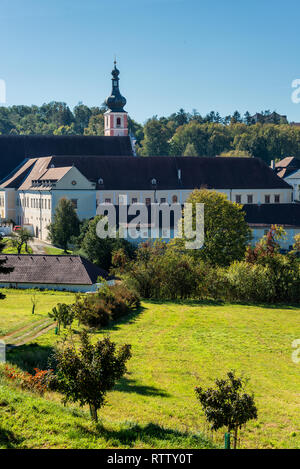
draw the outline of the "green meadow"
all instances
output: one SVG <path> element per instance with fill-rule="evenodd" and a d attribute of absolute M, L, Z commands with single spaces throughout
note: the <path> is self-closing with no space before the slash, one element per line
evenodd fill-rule
<path fill-rule="evenodd" d="M 107 405 L 99 411 L 100 421 L 98 427 L 90 421 L 87 408 L 80 409 L 76 404 L 63 406 L 59 395 L 50 393 L 43 398 L 13 388 L 3 381 L 0 387 L 0 447 L 68 447 L 185 448 L 202 448 L 223 445 L 223 432 L 219 432 L 212 437 L 194 393 L 195 385 L 211 386 L 215 378 L 224 376 L 228 370 L 233 369 L 250 378 L 248 385 L 249 391 L 253 391 L 258 409 L 258 419 L 249 423 L 241 432 L 240 448 L 300 448 L 300 365 L 292 361 L 292 341 L 300 337 L 300 308 L 292 306 L 257 306 L 200 302 L 169 302 L 165 303 L 144 301 L 140 310 L 94 335 L 94 340 L 108 333 L 116 343 L 128 343 L 132 345 L 132 357 L 128 364 L 128 373 L 107 396 Z M 32 366 L 37 362 L 44 363 L 58 338 L 53 329 L 8 352 L 7 360 L 24 368 Z M 30 296 L 33 292 L 7 291 L 7 298 L 0 302 L 0 330 L 9 330 L 20 322 L 32 321 Z M 40 305 L 37 310 L 42 317 L 57 302 L 72 302 L 73 296 L 69 293 L 40 292 Z M 75 336 L 78 327 L 74 322 Z"/>

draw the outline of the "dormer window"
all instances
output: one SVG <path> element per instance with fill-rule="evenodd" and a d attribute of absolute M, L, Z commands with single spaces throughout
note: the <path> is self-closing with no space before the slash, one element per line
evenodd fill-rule
<path fill-rule="evenodd" d="M 101 185 L 105 184 L 104 183 L 104 180 L 101 178 L 98 179 L 98 184 Z"/>
<path fill-rule="evenodd" d="M 157 185 L 157 181 L 154 177 L 151 181 L 152 186 L 153 185 Z"/>

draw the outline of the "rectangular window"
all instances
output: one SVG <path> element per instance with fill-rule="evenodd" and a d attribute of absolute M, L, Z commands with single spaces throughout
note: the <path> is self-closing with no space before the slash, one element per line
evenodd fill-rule
<path fill-rule="evenodd" d="M 71 199 L 72 204 L 75 209 L 79 208 L 78 207 L 78 199 Z"/>
<path fill-rule="evenodd" d="M 132 198 L 131 203 L 134 204 L 138 202 L 138 199 L 136 198 Z"/>
<path fill-rule="evenodd" d="M 146 206 L 150 206 L 151 204 L 151 198 L 146 198 L 145 201 Z"/>
<path fill-rule="evenodd" d="M 278 194 L 277 193 L 274 197 L 274 202 L 276 203 L 280 203 L 280 195 Z"/>
<path fill-rule="evenodd" d="M 105 203 L 110 204 L 111 202 L 111 198 L 105 198 Z"/>
<path fill-rule="evenodd" d="M 265 195 L 265 204 L 269 204 L 270 202 L 270 195 Z"/>
<path fill-rule="evenodd" d="M 236 202 L 236 203 L 240 204 L 241 202 L 241 195 L 237 195 L 235 196 Z"/>
<path fill-rule="evenodd" d="M 51 207 L 51 201 L 49 198 L 48 203 L 48 208 L 50 211 Z"/>
<path fill-rule="evenodd" d="M 178 202 L 178 198 L 177 195 L 173 195 L 172 198 L 172 203 L 177 203 Z"/>
<path fill-rule="evenodd" d="M 253 202 L 253 195 L 251 194 L 252 195 L 247 195 L 247 202 L 248 204 L 252 204 Z"/>
<path fill-rule="evenodd" d="M 160 201 L 161 205 L 163 203 L 166 203 L 166 198 L 161 198 Z"/>

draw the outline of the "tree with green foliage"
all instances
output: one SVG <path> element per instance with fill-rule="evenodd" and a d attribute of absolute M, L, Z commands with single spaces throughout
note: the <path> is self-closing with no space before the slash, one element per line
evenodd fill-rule
<path fill-rule="evenodd" d="M 254 395 L 245 392 L 245 386 L 248 380 L 242 377 L 236 376 L 234 371 L 229 371 L 226 379 L 216 379 L 215 384 L 215 388 L 209 388 L 205 389 L 201 387 L 196 387 L 195 390 L 197 397 L 204 411 L 205 417 L 210 424 L 213 432 L 226 426 L 229 433 L 232 431 L 234 432 L 234 450 L 237 446 L 238 436 L 238 430 L 250 420 L 257 419 L 257 409 L 254 400 Z"/>
<path fill-rule="evenodd" d="M 107 270 L 111 267 L 112 261 L 112 253 L 122 247 L 131 258 L 134 252 L 134 248 L 127 240 L 117 237 L 116 238 L 110 237 L 103 239 L 98 236 L 96 230 L 98 223 L 102 217 L 98 215 L 93 220 L 89 221 L 88 227 L 86 230 L 81 246 L 82 249 L 90 261 L 96 264 L 103 269 Z"/>
<path fill-rule="evenodd" d="M 78 351 L 73 343 L 64 345 L 56 349 L 55 356 L 57 375 L 58 390 L 65 395 L 65 401 L 78 402 L 81 406 L 85 405 L 89 405 L 91 418 L 96 422 L 98 421 L 98 411 L 105 403 L 106 394 L 115 386 L 116 381 L 120 379 L 126 371 L 126 362 L 131 358 L 131 345 L 125 344 L 117 349 L 116 344 L 107 337 L 97 341 L 93 346 L 86 331 L 80 333 L 80 346 Z"/>
<path fill-rule="evenodd" d="M 73 309 L 70 305 L 59 303 L 58 303 L 56 307 L 53 308 L 51 312 L 48 313 L 48 316 L 56 321 L 57 321 L 58 331 L 58 333 L 60 333 L 61 325 L 65 328 L 72 325 L 74 318 L 74 314 L 75 314 Z"/>
<path fill-rule="evenodd" d="M 142 147 L 141 156 L 165 156 L 169 154 L 169 140 L 171 136 L 170 129 L 159 120 L 156 118 L 152 118 L 147 121 L 144 127 L 144 138 L 142 142 L 141 141 Z"/>
<path fill-rule="evenodd" d="M 72 202 L 65 198 L 61 198 L 55 210 L 54 219 L 53 223 L 48 226 L 49 236 L 52 243 L 60 247 L 67 253 L 68 245 L 73 236 L 79 236 L 79 227 L 80 223 L 75 209 Z"/>
<path fill-rule="evenodd" d="M 12 246 L 17 249 L 17 253 L 20 254 L 22 249 L 23 245 L 25 245 L 25 249 L 28 254 L 28 242 L 33 239 L 33 235 L 25 228 L 21 228 L 16 234 L 14 234 L 11 240 Z"/>
<path fill-rule="evenodd" d="M 237 204 L 232 202 L 227 199 L 226 195 L 211 190 L 203 189 L 199 190 L 195 189 L 185 201 L 193 205 L 193 227 L 195 230 L 195 204 L 200 203 L 204 204 L 204 246 L 199 250 L 191 250 L 191 254 L 215 265 L 225 266 L 229 265 L 236 260 L 242 260 L 245 255 L 246 248 L 251 238 L 251 232 L 245 219 L 245 213 L 242 209 L 242 205 Z"/>

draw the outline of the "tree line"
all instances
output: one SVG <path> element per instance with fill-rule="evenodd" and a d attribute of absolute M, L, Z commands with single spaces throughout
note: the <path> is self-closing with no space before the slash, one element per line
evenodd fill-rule
<path fill-rule="evenodd" d="M 136 151 L 141 156 L 250 156 L 259 157 L 268 163 L 273 159 L 280 159 L 287 156 L 300 157 L 300 127 L 288 124 L 286 118 L 268 110 L 257 114 L 255 120 L 248 111 L 242 116 L 237 110 L 231 115 L 223 117 L 217 112 L 213 111 L 202 117 L 196 109 L 189 113 L 181 109 L 167 117 L 152 116 L 142 125 L 129 118 L 129 132 L 136 138 Z M 43 105 L 0 107 L 0 135 L 36 134 L 45 135 L 104 135 L 104 119 L 103 115 L 106 110 L 105 105 L 89 107 L 80 102 L 72 111 L 66 103 L 54 101 Z"/>

